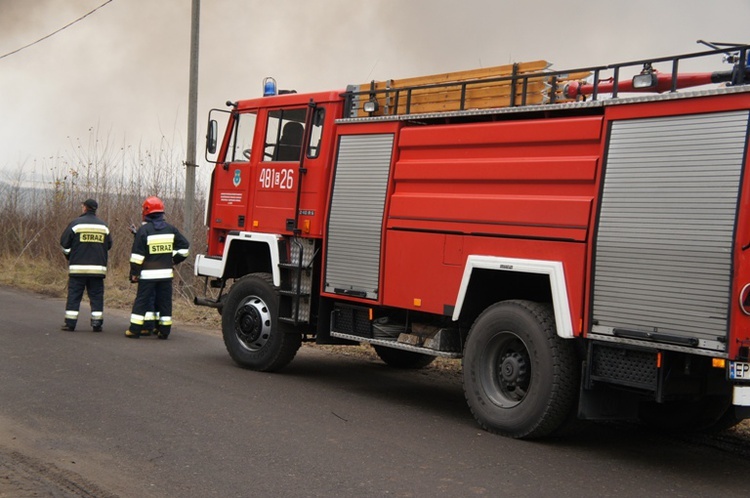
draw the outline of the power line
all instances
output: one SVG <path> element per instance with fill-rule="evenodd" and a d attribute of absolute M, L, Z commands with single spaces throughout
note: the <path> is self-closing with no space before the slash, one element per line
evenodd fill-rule
<path fill-rule="evenodd" d="M 92 10 L 84 15 L 51 33 L 29 44 L 19 48 L 15 50 L 0 56 L 0 59 L 10 56 L 43 41 L 64 30 L 92 14 L 114 0 L 107 0 L 106 2 Z"/>

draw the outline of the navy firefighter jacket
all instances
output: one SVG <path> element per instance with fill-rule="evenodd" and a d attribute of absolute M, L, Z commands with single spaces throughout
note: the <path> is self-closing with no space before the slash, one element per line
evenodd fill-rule
<path fill-rule="evenodd" d="M 108 251 L 113 244 L 108 226 L 92 212 L 88 211 L 72 221 L 65 229 L 60 240 L 63 252 L 69 263 L 69 276 L 95 276 L 104 277 L 107 271 Z"/>
<path fill-rule="evenodd" d="M 189 253 L 189 243 L 177 228 L 164 221 L 163 213 L 157 213 L 146 216 L 145 223 L 140 226 L 135 236 L 130 259 L 131 275 L 136 276 L 143 280 L 167 280 L 173 278 L 173 265 L 181 262 L 187 258 Z"/>

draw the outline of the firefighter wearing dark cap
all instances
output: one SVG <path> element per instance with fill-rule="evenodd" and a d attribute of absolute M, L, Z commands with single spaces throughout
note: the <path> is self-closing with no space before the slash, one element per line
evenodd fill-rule
<path fill-rule="evenodd" d="M 164 216 L 164 204 L 159 198 L 153 196 L 146 199 L 142 206 L 143 223 L 138 229 L 135 235 L 130 261 L 130 281 L 139 283 L 132 311 L 129 329 L 124 333 L 128 338 L 140 338 L 147 312 L 154 311 L 158 321 L 155 331 L 158 339 L 167 339 L 171 331 L 172 319 L 172 294 L 173 266 L 185 260 L 189 253 L 189 243 L 177 228 L 166 222 Z"/>
<path fill-rule="evenodd" d="M 101 332 L 103 324 L 104 292 L 104 280 L 107 270 L 108 252 L 112 245 L 112 241 L 108 225 L 95 215 L 99 204 L 93 199 L 87 199 L 82 204 L 82 214 L 68 225 L 62 235 L 60 241 L 63 253 L 68 261 L 68 292 L 65 313 L 65 322 L 61 330 L 74 331 L 77 324 L 80 305 L 84 292 L 87 291 L 91 309 L 91 325 L 94 332 Z"/>

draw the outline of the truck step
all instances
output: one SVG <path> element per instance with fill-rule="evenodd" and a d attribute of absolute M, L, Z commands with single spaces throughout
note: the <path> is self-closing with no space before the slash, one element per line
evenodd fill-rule
<path fill-rule="evenodd" d="M 330 334 L 333 337 L 359 342 L 365 342 L 375 345 L 379 345 L 419 353 L 446 358 L 461 358 L 463 353 L 457 352 L 438 351 L 434 349 L 402 343 L 394 339 L 380 339 L 364 337 L 356 335 L 342 333 L 331 331 Z"/>
<path fill-rule="evenodd" d="M 278 267 L 281 269 L 298 270 L 306 272 L 311 272 L 312 270 L 309 266 L 304 266 L 300 267 L 298 264 L 294 263 L 278 263 Z"/>
<path fill-rule="evenodd" d="M 302 292 L 298 293 L 294 291 L 290 290 L 285 290 L 281 289 L 277 291 L 280 296 L 296 297 L 305 298 L 310 297 L 310 293 L 308 292 Z"/>

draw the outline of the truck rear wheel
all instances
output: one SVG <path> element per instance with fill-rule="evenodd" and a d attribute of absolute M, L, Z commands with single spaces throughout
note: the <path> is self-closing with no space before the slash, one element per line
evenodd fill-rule
<path fill-rule="evenodd" d="M 574 409 L 580 371 L 572 342 L 558 337 L 551 308 L 542 304 L 519 300 L 501 302 L 488 307 L 477 319 L 470 330 L 464 351 L 463 368 L 464 393 L 469 407 L 481 427 L 488 431 L 516 438 L 536 438 L 549 435 L 561 427 Z"/>
<path fill-rule="evenodd" d="M 301 344 L 301 334 L 286 330 L 286 326 L 281 326 L 278 321 L 278 295 L 273 288 L 271 275 L 263 273 L 249 274 L 239 280 L 232 286 L 222 310 L 222 332 L 225 345 L 232 359 L 242 367 L 262 371 L 275 371 L 285 366 L 293 359 Z"/>
<path fill-rule="evenodd" d="M 434 361 L 435 356 L 376 345 L 372 345 L 375 351 L 382 361 L 391 367 L 405 369 L 419 369 L 428 365 Z"/>

